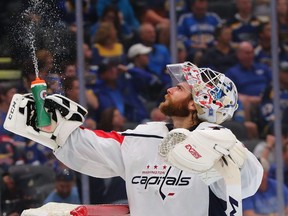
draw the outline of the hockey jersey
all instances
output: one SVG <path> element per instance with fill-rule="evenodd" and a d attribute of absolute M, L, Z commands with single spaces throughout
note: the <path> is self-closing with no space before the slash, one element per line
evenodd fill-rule
<path fill-rule="evenodd" d="M 116 176 L 121 176 L 126 182 L 126 187 L 131 216 L 173 216 L 177 215 L 184 216 L 205 216 L 210 215 L 209 207 L 220 207 L 215 200 L 225 200 L 225 185 L 223 180 L 218 181 L 209 186 L 205 185 L 196 174 L 183 171 L 169 165 L 158 153 L 158 147 L 162 140 L 170 130 L 164 122 L 149 122 L 151 123 L 141 124 L 133 130 L 128 130 L 122 133 L 114 132 L 105 132 L 98 130 L 91 130 L 83 128 L 77 128 L 69 137 L 65 144 L 54 152 L 56 157 L 71 168 L 77 171 L 91 176 L 104 178 Z M 253 195 L 257 190 L 260 184 L 262 177 L 262 168 L 255 156 L 246 149 L 247 158 L 241 170 L 242 192 L 243 198 Z M 196 129 L 203 129 L 212 130 L 216 125 L 203 122 Z M 220 127 L 221 130 L 228 130 L 227 128 Z M 217 199 L 213 199 L 214 194 Z"/>

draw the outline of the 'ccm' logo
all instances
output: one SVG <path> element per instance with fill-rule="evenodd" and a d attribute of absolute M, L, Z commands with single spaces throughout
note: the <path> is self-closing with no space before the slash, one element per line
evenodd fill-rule
<path fill-rule="evenodd" d="M 202 157 L 190 144 L 186 144 L 188 145 L 185 145 L 185 147 L 189 152 L 189 153 L 197 159 L 201 157 Z"/>
<path fill-rule="evenodd" d="M 14 110 L 15 112 L 15 107 L 16 103 L 14 100 L 9 114 L 8 119 L 11 120 L 13 116 Z"/>

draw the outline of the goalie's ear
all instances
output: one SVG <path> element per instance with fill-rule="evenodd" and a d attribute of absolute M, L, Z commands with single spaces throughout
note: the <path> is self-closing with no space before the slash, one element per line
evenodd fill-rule
<path fill-rule="evenodd" d="M 196 109 L 196 107 L 193 99 L 191 99 L 188 104 L 188 110 L 191 111 L 195 111 Z"/>

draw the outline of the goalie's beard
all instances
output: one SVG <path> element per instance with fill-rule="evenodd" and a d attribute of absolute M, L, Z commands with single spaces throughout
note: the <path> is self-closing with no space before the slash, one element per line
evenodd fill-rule
<path fill-rule="evenodd" d="M 166 95 L 165 98 L 166 99 L 165 101 L 160 103 L 159 108 L 162 113 L 167 116 L 172 117 L 172 116 L 179 117 L 187 117 L 190 115 L 190 111 L 188 109 L 188 103 L 190 102 L 191 98 L 189 95 L 183 102 L 179 103 L 178 101 L 177 104 L 170 99 L 172 98 L 168 95 Z"/>

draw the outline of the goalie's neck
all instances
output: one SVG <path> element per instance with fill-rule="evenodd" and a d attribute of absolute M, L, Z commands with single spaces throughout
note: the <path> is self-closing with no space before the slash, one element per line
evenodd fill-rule
<path fill-rule="evenodd" d="M 172 117 L 172 121 L 173 123 L 174 129 L 177 128 L 182 128 L 189 129 L 193 127 L 198 125 L 199 123 L 198 121 L 194 121 L 190 118 L 184 117 Z"/>

